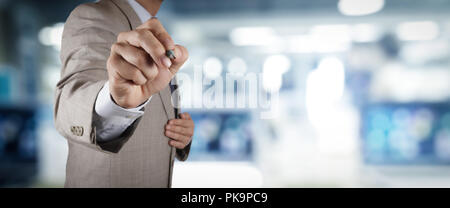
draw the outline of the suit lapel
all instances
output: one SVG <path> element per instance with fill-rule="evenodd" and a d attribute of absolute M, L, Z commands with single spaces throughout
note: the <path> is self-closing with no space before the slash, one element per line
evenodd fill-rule
<path fill-rule="evenodd" d="M 139 25 L 143 24 L 134 10 L 129 4 L 126 0 L 110 0 L 124 13 L 128 20 L 130 25 L 130 30 L 136 29 Z M 171 119 L 175 118 L 174 107 L 172 104 L 170 87 L 166 86 L 165 88 L 158 93 L 161 98 L 164 108 L 169 119 Z"/>
<path fill-rule="evenodd" d="M 172 99 L 170 87 L 168 86 L 167 85 L 164 89 L 159 92 L 159 94 L 161 97 L 162 102 L 164 106 L 164 108 L 169 119 L 174 119 L 175 117 L 174 107 L 172 103 Z"/>
<path fill-rule="evenodd" d="M 130 24 L 130 30 L 132 30 L 136 28 L 140 25 L 142 24 L 139 18 L 134 10 L 129 4 L 126 0 L 111 0 L 125 15 L 127 18 Z"/>

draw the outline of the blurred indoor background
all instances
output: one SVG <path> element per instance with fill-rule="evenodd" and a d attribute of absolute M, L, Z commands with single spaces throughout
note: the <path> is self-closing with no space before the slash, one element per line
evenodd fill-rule
<path fill-rule="evenodd" d="M 186 163 L 175 162 L 174 187 L 450 187 L 450 12 L 450 1 L 444 0 L 275 0 L 165 0 L 158 16 L 175 40 L 189 49 L 190 59 L 182 69 L 183 73 L 192 74 L 195 66 L 202 66 L 206 77 L 215 78 L 228 72 L 255 73 L 267 73 L 260 88 L 279 90 L 279 116 L 273 119 L 260 119 L 256 108 L 188 108 L 182 109 L 193 114 L 196 126 L 190 158 Z M 0 187 L 63 187 L 67 152 L 66 140 L 54 129 L 52 109 L 55 85 L 59 79 L 61 64 L 59 58 L 61 36 L 65 20 L 74 6 L 88 1 L 30 0 L 0 0 Z M 186 91 L 181 96 L 188 99 L 192 96 Z"/>

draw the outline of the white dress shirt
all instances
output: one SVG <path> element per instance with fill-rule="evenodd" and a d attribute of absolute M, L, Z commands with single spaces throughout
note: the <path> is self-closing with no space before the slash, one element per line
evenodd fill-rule
<path fill-rule="evenodd" d="M 135 108 L 130 109 L 126 109 L 119 106 L 112 100 L 110 93 L 109 86 L 109 82 L 106 82 L 97 97 L 95 105 L 95 110 L 93 119 L 93 123 L 96 127 L 96 131 L 97 141 L 103 142 L 111 140 L 120 136 L 133 122 L 144 114 L 143 109 L 149 101 L 150 101 L 151 97 L 143 104 Z M 141 22 L 145 22 L 153 16 L 135 0 L 128 0 L 128 2 L 134 10 L 141 21 Z"/>

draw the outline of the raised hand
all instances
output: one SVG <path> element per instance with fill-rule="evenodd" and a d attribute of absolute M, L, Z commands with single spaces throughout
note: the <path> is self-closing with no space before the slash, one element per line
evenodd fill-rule
<path fill-rule="evenodd" d="M 188 52 L 183 46 L 175 45 L 172 39 L 157 18 L 152 18 L 140 26 L 135 30 L 120 33 L 118 37 L 117 42 L 112 45 L 111 52 L 107 65 L 109 80 L 109 85 L 111 96 L 118 105 L 124 108 L 134 108 L 145 102 L 149 97 L 158 92 L 168 85 L 171 80 L 188 58 Z M 175 59 L 169 59 L 165 54 L 167 50 L 174 50 Z"/>

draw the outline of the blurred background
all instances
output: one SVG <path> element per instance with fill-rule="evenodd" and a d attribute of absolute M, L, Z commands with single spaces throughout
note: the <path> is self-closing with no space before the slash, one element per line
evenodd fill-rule
<path fill-rule="evenodd" d="M 158 16 L 176 42 L 186 46 L 190 52 L 190 59 L 182 69 L 185 74 L 192 74 L 195 66 L 202 66 L 205 77 L 214 79 L 230 72 L 263 74 L 261 90 L 274 89 L 279 92 L 279 116 L 273 119 L 260 119 L 257 108 L 183 108 L 194 116 L 196 127 L 189 162 L 175 163 L 173 187 L 450 187 L 450 12 L 450 1 L 442 0 L 317 0 L 313 1 L 299 0 L 165 0 Z M 59 49 L 64 22 L 73 8 L 86 1 L 30 0 L 0 0 L 0 187 L 63 187 L 67 154 L 66 140 L 54 129 L 52 111 L 54 90 L 60 74 Z M 189 92 L 181 92 L 182 100 L 191 98 Z"/>

